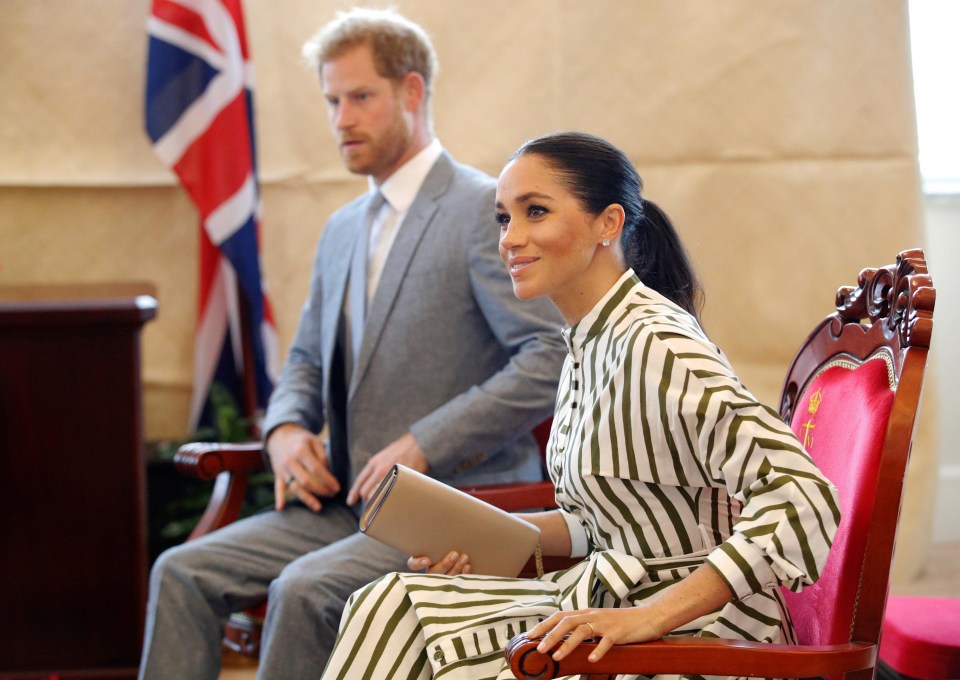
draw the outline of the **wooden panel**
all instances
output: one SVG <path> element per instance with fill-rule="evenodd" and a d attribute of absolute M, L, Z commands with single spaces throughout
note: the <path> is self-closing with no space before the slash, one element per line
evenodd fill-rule
<path fill-rule="evenodd" d="M 29 677 L 56 673 L 63 677 L 134 677 L 139 658 L 146 593 L 145 467 L 143 457 L 139 337 L 142 324 L 156 315 L 156 303 L 143 286 L 99 286 L 82 288 L 21 288 L 0 290 L 0 495 L 7 509 L 0 516 L 0 611 L 5 619 L 0 640 L 0 676 Z"/>

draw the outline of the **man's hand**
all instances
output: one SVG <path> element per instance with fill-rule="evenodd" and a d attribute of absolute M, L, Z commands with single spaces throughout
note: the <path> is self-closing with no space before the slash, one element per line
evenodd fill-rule
<path fill-rule="evenodd" d="M 272 431 L 265 444 L 275 476 L 275 506 L 278 511 L 283 509 L 289 490 L 308 507 L 314 511 L 319 511 L 322 506 L 317 496 L 332 497 L 340 491 L 339 482 L 329 470 L 325 447 L 311 432 L 295 424 L 288 423 L 279 426 Z"/>
<path fill-rule="evenodd" d="M 424 453 L 414 438 L 412 434 L 408 433 L 392 443 L 370 458 L 358 475 L 346 499 L 349 506 L 361 499 L 368 501 L 375 491 L 386 474 L 392 469 L 395 464 L 400 464 L 422 473 L 426 473 L 429 469 L 429 464 Z"/>

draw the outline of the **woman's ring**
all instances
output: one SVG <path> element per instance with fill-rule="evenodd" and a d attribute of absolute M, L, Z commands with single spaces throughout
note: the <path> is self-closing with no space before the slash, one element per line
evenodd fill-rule
<path fill-rule="evenodd" d="M 597 637 L 597 634 L 593 626 L 590 622 L 583 622 L 590 628 L 591 632 L 591 636 L 589 637 L 593 638 Z"/>
<path fill-rule="evenodd" d="M 287 487 L 290 487 L 293 483 L 295 480 L 295 476 L 291 475 L 286 479 L 285 483 Z"/>

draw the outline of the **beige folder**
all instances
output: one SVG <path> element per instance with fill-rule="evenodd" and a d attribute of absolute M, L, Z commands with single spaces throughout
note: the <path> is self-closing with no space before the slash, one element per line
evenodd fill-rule
<path fill-rule="evenodd" d="M 412 556 L 427 556 L 435 563 L 454 549 L 469 556 L 474 574 L 516 577 L 539 543 L 540 529 L 534 525 L 468 494 L 404 466 L 396 464 L 380 484 L 360 518 L 360 530 L 366 534 Z"/>

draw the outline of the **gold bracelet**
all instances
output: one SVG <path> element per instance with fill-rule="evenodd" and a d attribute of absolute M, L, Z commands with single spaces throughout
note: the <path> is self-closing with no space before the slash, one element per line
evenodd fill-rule
<path fill-rule="evenodd" d="M 543 561 L 541 545 L 539 542 L 536 546 L 534 554 L 535 560 L 535 565 L 538 578 L 542 578 L 544 575 Z"/>

